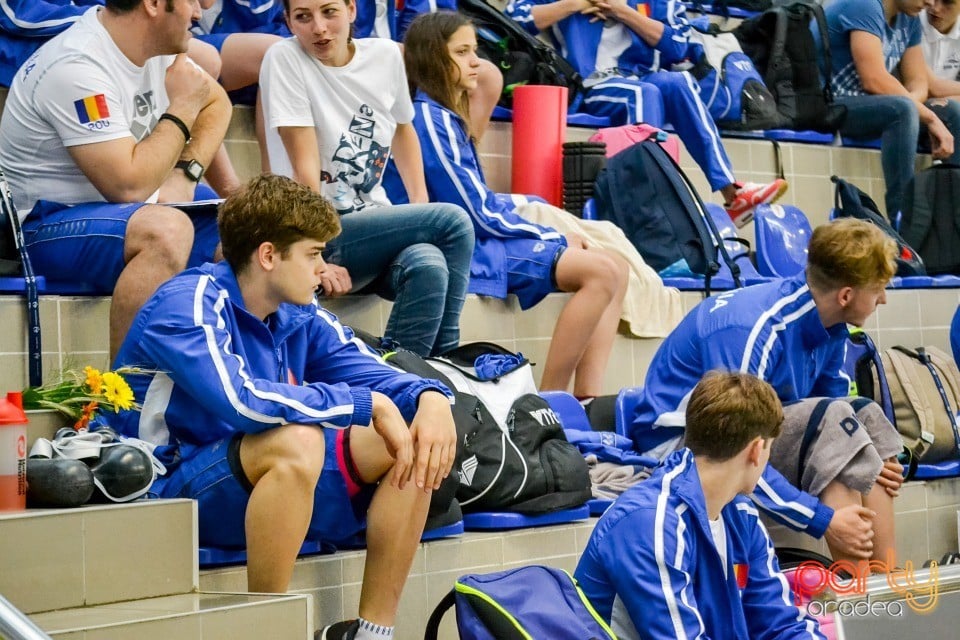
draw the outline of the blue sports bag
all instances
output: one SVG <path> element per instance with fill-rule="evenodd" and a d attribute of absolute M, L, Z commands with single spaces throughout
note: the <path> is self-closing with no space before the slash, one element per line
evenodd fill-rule
<path fill-rule="evenodd" d="M 569 573 L 537 564 L 490 574 L 468 574 L 458 579 L 453 590 L 444 597 L 430 616 L 424 636 L 425 640 L 437 640 L 440 623 L 446 611 L 455 604 L 458 633 L 460 640 L 616 640 L 616 636 L 594 609 Z"/>

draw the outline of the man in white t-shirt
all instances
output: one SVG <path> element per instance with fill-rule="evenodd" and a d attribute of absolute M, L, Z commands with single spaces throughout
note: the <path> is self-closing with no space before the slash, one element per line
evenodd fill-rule
<path fill-rule="evenodd" d="M 960 0 L 925 0 L 925 8 L 920 15 L 922 30 L 922 47 L 924 56 L 930 71 L 928 80 L 930 97 L 960 97 L 960 26 Z"/>
<path fill-rule="evenodd" d="M 201 16 L 199 0 L 106 0 L 106 6 L 90 8 L 74 25 L 47 43 L 25 62 L 14 78 L 0 124 L 0 164 L 6 173 L 23 225 L 28 251 L 38 274 L 59 281 L 84 281 L 104 293 L 113 293 L 110 323 L 111 352 L 119 346 L 135 313 L 158 285 L 188 265 L 211 260 L 217 243 L 216 220 L 198 218 L 195 224 L 182 211 L 155 203 L 192 201 L 198 183 L 222 141 L 232 112 L 228 98 L 213 78 L 186 58 L 190 24 Z M 215 189 L 226 187 L 228 178 L 211 171 L 208 180 Z"/>

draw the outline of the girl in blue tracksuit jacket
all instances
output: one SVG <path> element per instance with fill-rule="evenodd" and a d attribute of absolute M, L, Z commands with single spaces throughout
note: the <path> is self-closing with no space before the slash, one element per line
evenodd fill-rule
<path fill-rule="evenodd" d="M 567 291 L 575 293 L 557 320 L 541 383 L 542 389 L 565 389 L 574 378 L 574 394 L 581 398 L 599 395 L 607 362 L 619 320 L 626 283 L 626 266 L 606 252 L 587 248 L 582 239 L 574 238 L 572 243 L 556 230 L 529 222 L 519 215 L 511 198 L 494 194 L 486 185 L 467 120 L 467 91 L 475 86 L 479 66 L 475 29 L 461 14 L 446 11 L 421 15 L 410 26 L 405 41 L 405 59 L 409 82 L 414 89 L 415 125 L 422 151 L 427 187 L 431 201 L 451 202 L 465 208 L 474 224 L 476 243 L 471 266 L 471 292 L 503 298 L 509 293 L 517 294 L 522 309 L 531 307 L 552 291 Z"/>

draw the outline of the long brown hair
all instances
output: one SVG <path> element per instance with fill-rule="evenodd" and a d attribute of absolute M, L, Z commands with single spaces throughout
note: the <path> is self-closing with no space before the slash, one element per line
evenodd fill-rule
<path fill-rule="evenodd" d="M 468 135 L 470 135 L 469 106 L 467 92 L 457 87 L 459 68 L 451 58 L 446 45 L 456 31 L 465 26 L 473 26 L 472 22 L 460 13 L 448 11 L 438 11 L 434 13 L 421 14 L 409 26 L 404 39 L 404 57 L 411 97 L 419 89 L 441 105 L 453 111 L 463 119 Z"/>

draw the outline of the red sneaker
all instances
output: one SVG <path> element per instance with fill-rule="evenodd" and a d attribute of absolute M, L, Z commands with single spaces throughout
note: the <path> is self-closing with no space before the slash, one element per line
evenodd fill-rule
<path fill-rule="evenodd" d="M 734 199 L 723 206 L 737 228 L 741 228 L 753 220 L 753 209 L 758 205 L 773 203 L 787 191 L 788 185 L 784 179 L 779 178 L 768 184 L 746 183 L 737 183 L 737 189 Z"/>

